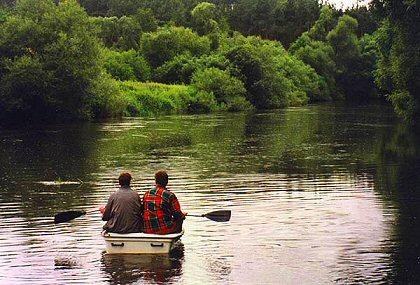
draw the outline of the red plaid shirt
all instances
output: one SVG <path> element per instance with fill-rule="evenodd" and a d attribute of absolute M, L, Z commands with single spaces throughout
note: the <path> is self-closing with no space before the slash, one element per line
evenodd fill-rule
<path fill-rule="evenodd" d="M 172 233 L 176 226 L 176 220 L 184 219 L 184 214 L 182 213 L 178 199 L 174 194 L 165 188 L 160 186 L 155 186 L 157 187 L 145 193 L 143 199 L 144 211 L 143 215 L 144 223 L 143 230 L 145 233 L 162 234 Z"/>

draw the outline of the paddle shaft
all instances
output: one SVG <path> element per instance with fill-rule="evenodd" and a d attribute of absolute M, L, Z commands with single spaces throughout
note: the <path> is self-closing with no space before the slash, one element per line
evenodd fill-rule
<path fill-rule="evenodd" d="M 54 218 L 54 223 L 56 224 L 60 223 L 67 222 L 81 216 L 98 211 L 97 209 L 92 209 L 88 210 L 72 211 L 63 212 L 56 214 Z M 225 222 L 230 220 L 231 212 L 230 210 L 217 210 L 219 211 L 215 211 L 204 214 L 199 215 L 197 214 L 187 214 L 188 216 L 197 217 L 204 217 L 214 221 L 221 222 Z"/>

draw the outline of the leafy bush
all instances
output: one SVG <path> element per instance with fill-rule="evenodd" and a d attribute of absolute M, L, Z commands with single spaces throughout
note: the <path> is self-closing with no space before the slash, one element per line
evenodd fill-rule
<path fill-rule="evenodd" d="M 192 76 L 195 71 L 204 69 L 208 67 L 216 67 L 223 70 L 227 68 L 228 64 L 227 59 L 223 55 L 219 53 L 215 53 L 208 55 L 204 55 L 200 57 L 194 57 L 187 53 L 188 54 L 182 54 L 175 57 L 171 60 L 166 62 L 161 66 L 156 69 L 154 79 L 159 82 L 166 83 L 182 83 L 189 84 Z"/>
<path fill-rule="evenodd" d="M 155 68 L 172 59 L 177 55 L 188 52 L 193 56 L 197 56 L 209 53 L 210 49 L 210 40 L 206 37 L 201 37 L 190 29 L 182 27 L 175 27 L 171 26 L 158 29 L 156 32 L 148 33 L 143 34 L 141 41 L 143 53 L 148 60 L 151 66 Z"/>
<path fill-rule="evenodd" d="M 252 108 L 250 103 L 246 104 L 245 93 L 246 95 L 246 90 L 243 83 L 238 79 L 230 75 L 229 72 L 225 71 L 215 68 L 208 68 L 206 69 L 197 71 L 192 78 L 192 85 L 198 89 L 209 93 L 213 93 L 217 102 L 222 104 L 222 106 L 226 106 L 227 110 L 233 110 L 237 111 L 239 110 Z"/>
<path fill-rule="evenodd" d="M 146 81 L 150 79 L 151 75 L 151 69 L 146 60 L 135 51 L 131 50 L 125 52 L 121 52 L 110 50 L 104 49 L 105 65 L 106 70 L 116 79 L 121 80 L 131 80 Z"/>

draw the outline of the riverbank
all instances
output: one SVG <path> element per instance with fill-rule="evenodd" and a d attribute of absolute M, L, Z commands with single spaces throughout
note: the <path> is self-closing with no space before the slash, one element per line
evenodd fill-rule
<path fill-rule="evenodd" d="M 0 51 L 4 51 L 0 57 L 0 121 L 40 121 L 47 122 L 85 120 L 123 116 L 144 116 L 160 114 L 191 113 L 206 113 L 223 110 L 238 111 L 253 109 L 274 109 L 332 100 L 341 100 L 354 94 L 360 95 L 362 89 L 367 97 L 372 94 L 368 88 L 360 88 L 355 92 L 347 92 L 348 80 L 339 74 L 357 76 L 358 82 L 373 82 L 362 53 L 349 60 L 360 60 L 364 69 L 348 71 L 346 65 L 342 65 L 341 53 L 334 54 L 334 47 L 352 38 L 359 45 L 354 29 L 354 19 L 349 21 L 348 16 L 338 17 L 328 29 L 332 35 L 330 39 L 325 39 L 321 54 L 306 53 L 307 44 L 312 44 L 312 39 L 302 38 L 288 50 L 280 42 L 255 35 L 242 34 L 233 30 L 221 19 L 212 19 L 208 30 L 201 30 L 202 26 L 165 22 L 146 29 L 143 21 L 154 18 L 150 11 L 145 14 L 110 17 L 98 17 L 90 15 L 75 0 L 61 2 L 57 5 L 49 0 L 34 2 L 30 0 L 19 0 L 13 9 L 7 10 L 0 19 Z M 186 11 L 197 16 L 201 9 L 215 10 L 214 4 L 202 3 Z M 343 26 L 350 31 L 343 34 Z M 303 54 L 312 54 L 309 59 Z"/>

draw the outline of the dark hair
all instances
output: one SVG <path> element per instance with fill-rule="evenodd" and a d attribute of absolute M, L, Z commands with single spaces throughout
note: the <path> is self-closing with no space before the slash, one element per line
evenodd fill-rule
<path fill-rule="evenodd" d="M 164 187 L 168 184 L 168 176 L 167 172 L 163 170 L 159 170 L 159 171 L 155 173 L 155 180 L 156 184 L 157 184 Z"/>
<path fill-rule="evenodd" d="M 122 186 L 130 186 L 130 183 L 132 178 L 130 173 L 124 172 L 125 173 L 121 173 L 118 180 L 119 180 L 119 184 Z"/>

